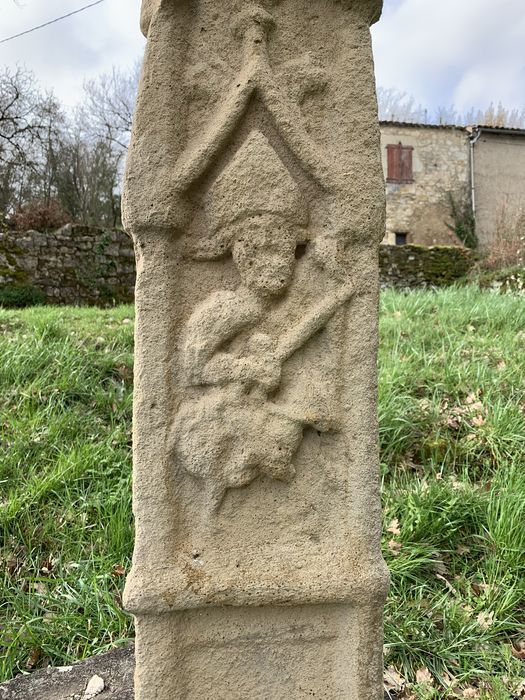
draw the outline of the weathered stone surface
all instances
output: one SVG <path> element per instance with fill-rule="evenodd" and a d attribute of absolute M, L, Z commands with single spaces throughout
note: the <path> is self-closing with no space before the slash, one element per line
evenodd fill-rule
<path fill-rule="evenodd" d="M 389 579 L 379 549 L 380 530 L 376 382 L 378 246 L 384 235 L 384 195 L 369 26 L 380 14 L 381 0 L 263 0 L 255 4 L 231 0 L 155 0 L 144 3 L 142 23 L 148 42 L 125 180 L 124 218 L 137 250 L 134 470 L 135 554 L 125 593 L 126 607 L 137 615 L 137 699 L 264 698 L 293 700 L 308 697 L 370 700 L 382 698 L 382 608 Z"/>
<path fill-rule="evenodd" d="M 134 656 L 132 647 L 124 647 L 67 667 L 51 668 L 25 676 L 20 676 L 9 682 L 0 685 L 0 700 L 133 700 L 133 680 Z"/>

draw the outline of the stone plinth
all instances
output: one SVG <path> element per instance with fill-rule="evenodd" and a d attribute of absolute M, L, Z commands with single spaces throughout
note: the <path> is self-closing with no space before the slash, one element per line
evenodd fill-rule
<path fill-rule="evenodd" d="M 389 579 L 379 549 L 378 441 L 376 419 L 378 269 L 377 248 L 384 234 L 384 198 L 369 27 L 380 15 L 381 0 L 287 0 L 255 3 L 233 0 L 152 0 L 143 3 L 142 26 L 148 41 L 125 183 L 124 223 L 135 239 L 137 253 L 134 469 L 135 554 L 124 600 L 137 619 L 136 697 L 142 700 L 343 698 L 365 700 L 382 697 L 382 608 Z"/>

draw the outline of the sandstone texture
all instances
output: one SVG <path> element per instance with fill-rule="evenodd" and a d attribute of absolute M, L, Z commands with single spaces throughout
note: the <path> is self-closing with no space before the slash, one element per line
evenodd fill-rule
<path fill-rule="evenodd" d="M 133 567 L 126 586 L 125 605 L 137 618 L 135 694 L 138 700 L 267 698 L 271 700 L 309 698 L 370 700 L 382 698 L 382 610 L 389 578 L 381 556 L 376 402 L 377 384 L 378 247 L 385 233 L 385 203 L 369 25 L 380 17 L 381 0 L 293 0 L 250 2 L 235 0 L 152 0 L 143 4 L 142 27 L 148 39 L 126 172 L 123 215 L 137 251 L 135 400 L 134 407 L 134 504 L 136 538 Z"/>

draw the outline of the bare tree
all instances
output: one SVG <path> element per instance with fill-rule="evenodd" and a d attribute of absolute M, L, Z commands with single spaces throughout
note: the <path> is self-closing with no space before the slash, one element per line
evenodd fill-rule
<path fill-rule="evenodd" d="M 131 130 L 133 113 L 139 78 L 140 63 L 136 62 L 130 71 L 124 72 L 114 67 L 110 73 L 100 75 L 97 79 L 84 82 L 85 101 L 81 108 L 84 120 L 89 126 L 93 134 L 100 138 L 106 138 L 116 146 L 126 151 Z"/>
<path fill-rule="evenodd" d="M 34 76 L 30 72 L 18 67 L 14 72 L 5 67 L 0 74 L 0 160 L 11 160 L 15 154 L 21 159 L 25 158 L 27 144 L 32 142 L 38 135 L 41 127 L 39 111 L 38 109 L 41 102 L 41 95 L 34 87 Z"/>
<path fill-rule="evenodd" d="M 405 92 L 392 88 L 378 87 L 377 91 L 379 111 L 379 119 L 387 121 L 407 122 L 414 123 L 426 123 L 428 117 L 427 112 L 422 105 L 416 103 L 415 98 Z"/>
<path fill-rule="evenodd" d="M 471 109 L 465 116 L 463 123 L 473 125 L 481 125 L 495 127 L 518 128 L 522 129 L 525 128 L 525 109 L 508 109 L 500 102 L 496 105 L 492 102 L 486 110 L 479 110 Z"/>
<path fill-rule="evenodd" d="M 121 84 L 117 71 L 113 75 L 115 92 L 106 94 L 105 112 L 102 107 L 92 116 L 86 106 L 67 115 L 53 94 L 44 94 L 39 90 L 33 75 L 23 69 L 12 71 L 5 69 L 0 75 L 0 219 L 9 225 L 19 226 L 19 222 L 45 220 L 52 211 L 54 220 L 64 219 L 108 226 L 120 225 L 119 175 L 131 119 L 132 91 L 127 102 L 123 85 L 131 84 L 131 79 Z M 109 84 L 102 80 L 92 94 L 93 106 Z M 115 112 L 117 105 L 121 107 L 119 117 Z"/>
<path fill-rule="evenodd" d="M 30 179 L 36 178 L 41 160 L 41 146 L 45 133 L 46 122 L 45 118 L 46 100 L 38 90 L 32 73 L 20 67 L 13 71 L 5 67 L 0 73 L 0 218 L 4 218 L 17 207 L 24 198 L 26 186 Z"/>
<path fill-rule="evenodd" d="M 390 88 L 378 87 L 378 96 L 379 116 L 381 120 L 414 123 L 459 125 L 480 125 L 511 128 L 525 128 L 525 109 L 509 109 L 503 106 L 501 102 L 496 105 L 492 102 L 487 109 L 471 109 L 465 113 L 461 113 L 453 105 L 446 107 L 441 106 L 432 111 L 429 111 L 416 102 L 415 98 L 405 92 Z"/>
<path fill-rule="evenodd" d="M 88 208 L 89 214 L 85 208 L 83 216 L 92 220 L 98 216 L 106 225 L 116 225 L 120 223 L 120 177 L 129 141 L 141 63 L 137 61 L 128 72 L 116 68 L 84 84 L 84 100 L 76 112 L 77 131 L 82 132 L 82 139 L 76 143 L 77 153 L 82 152 L 82 158 L 77 160 L 78 172 L 83 171 L 83 181 L 95 196 Z M 94 177 L 89 177 L 86 168 L 80 168 L 80 163 L 89 163 Z"/>
<path fill-rule="evenodd" d="M 78 113 L 75 119 L 70 122 L 67 130 L 63 133 L 58 156 L 55 177 L 57 197 L 64 210 L 70 214 L 73 219 L 84 223 L 114 227 L 120 224 L 120 212 L 119 169 L 121 157 L 120 149 L 116 149 L 113 143 L 106 138 L 96 137 L 86 131 L 82 116 Z"/>

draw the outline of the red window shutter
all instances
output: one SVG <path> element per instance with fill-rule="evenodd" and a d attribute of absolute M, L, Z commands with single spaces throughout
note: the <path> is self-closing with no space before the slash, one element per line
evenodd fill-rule
<path fill-rule="evenodd" d="M 388 169 L 387 170 L 387 180 L 395 182 L 399 179 L 399 145 L 388 145 L 387 148 Z"/>
<path fill-rule="evenodd" d="M 396 144 L 387 145 L 387 182 L 398 183 L 409 183 L 413 181 L 413 174 L 412 161 L 413 147 L 409 146 L 404 146 L 400 143 Z"/>
<path fill-rule="evenodd" d="M 401 181 L 408 183 L 412 182 L 413 178 L 412 163 L 412 159 L 413 147 L 401 147 L 400 150 L 400 176 Z"/>

